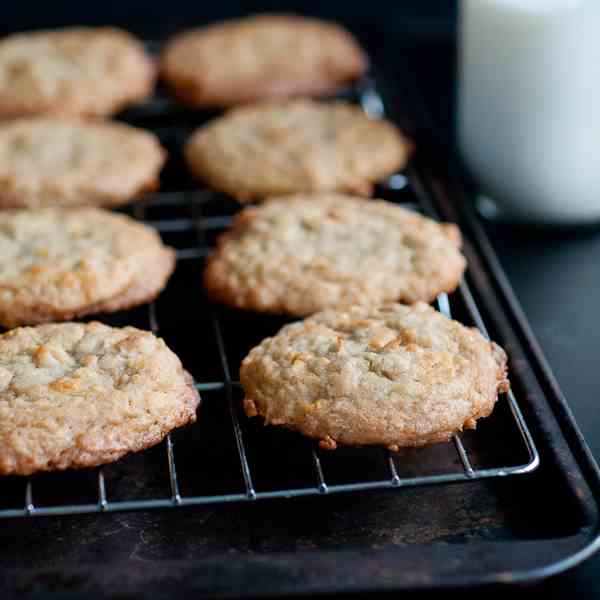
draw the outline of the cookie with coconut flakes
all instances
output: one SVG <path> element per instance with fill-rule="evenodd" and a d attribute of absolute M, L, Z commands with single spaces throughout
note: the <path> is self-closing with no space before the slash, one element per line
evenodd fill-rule
<path fill-rule="evenodd" d="M 205 288 L 212 299 L 235 307 L 265 312 L 304 316 L 329 308 L 357 304 L 375 305 L 395 301 L 410 303 L 420 300 L 431 301 L 440 293 L 454 291 L 462 276 L 467 262 L 460 251 L 461 235 L 455 224 L 439 223 L 392 203 L 335 194 L 316 194 L 274 198 L 256 207 L 247 208 L 235 217 L 231 229 L 220 236 L 213 252 L 207 259 L 204 274 Z"/>
<path fill-rule="evenodd" d="M 339 25 L 317 19 L 290 15 L 266 14 L 232 20 L 186 31 L 174 37 L 167 45 L 161 58 L 161 71 L 163 77 L 177 98 L 191 107 L 224 107 L 261 100 L 330 93 L 362 75 L 368 67 L 368 59 L 358 43 L 351 34 Z"/>
<path fill-rule="evenodd" d="M 418 303 L 411 306 L 395 304 L 375 308 L 356 306 L 340 310 L 326 310 L 302 321 L 286 325 L 274 336 L 264 340 L 241 362 L 240 377 L 245 394 L 244 407 L 247 416 L 262 416 L 267 424 L 284 426 L 318 440 L 324 449 L 335 449 L 337 445 L 380 445 L 395 450 L 446 441 L 464 428 L 475 428 L 477 420 L 491 414 L 500 392 L 508 390 L 505 352 L 497 345 L 484 338 L 479 331 L 447 318 L 427 304 Z"/>
<path fill-rule="evenodd" d="M 413 145 L 390 121 L 370 118 L 358 107 L 342 101 L 320 102 L 309 100 L 296 100 L 284 103 L 266 103 L 234 109 L 197 130 L 186 144 L 185 155 L 190 169 L 197 178 L 218 190 L 225 192 L 242 202 L 259 201 L 269 196 L 309 192 L 345 192 L 370 196 L 374 184 L 383 180 L 406 165 Z"/>
<path fill-rule="evenodd" d="M 72 27 L 62 29 L 25 32 L 10 35 L 0 40 L 0 118 L 10 118 L 43 114 L 94 117 L 110 115 L 129 105 L 143 100 L 152 93 L 156 75 L 156 67 L 139 40 L 123 30 L 107 27 Z"/>
<path fill-rule="evenodd" d="M 139 451 L 158 443 L 172 429 L 195 421 L 199 397 L 190 376 L 183 368 L 180 361 L 164 342 L 149 332 L 130 327 L 114 328 L 96 322 L 52 324 L 18 328 L 0 336 L 0 475 L 28 475 L 35 472 L 90 467 L 115 461 L 128 452 Z"/>
<path fill-rule="evenodd" d="M 166 153 L 153 133 L 119 123 L 91 123 L 74 119 L 54 118 L 31 118 L 0 123 L 0 208 L 38 208 L 48 206 L 114 206 L 142 198 L 145 193 L 158 188 L 160 171 L 166 159 Z"/>
<path fill-rule="evenodd" d="M 126 216 L 92 208 L 70 209 L 49 208 L 36 211 L 0 211 L 0 324 L 6 327 L 64 320 L 91 314 L 121 310 L 153 300 L 165 286 L 175 266 L 175 251 L 163 244 L 156 230 Z"/>

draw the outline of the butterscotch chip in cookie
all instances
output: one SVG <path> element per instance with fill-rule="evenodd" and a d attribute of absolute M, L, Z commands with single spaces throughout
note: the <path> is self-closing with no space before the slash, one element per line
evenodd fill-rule
<path fill-rule="evenodd" d="M 189 140 L 185 149 L 186 158 L 192 172 L 202 181 L 243 201 L 259 200 L 271 195 L 324 191 L 334 191 L 370 195 L 374 183 L 382 180 L 405 166 L 413 145 L 388 121 L 369 118 L 361 109 L 346 102 L 318 102 L 310 100 L 296 100 L 286 103 L 268 103 L 235 109 L 199 129 Z"/>
<path fill-rule="evenodd" d="M 91 28 L 76 27 L 63 29 L 13 34 L 0 40 L 0 119 L 42 114 L 89 116 L 102 116 L 111 114 L 130 104 L 143 100 L 152 93 L 156 72 L 155 66 L 139 41 L 127 32 L 113 28 Z"/>
<path fill-rule="evenodd" d="M 170 430 L 195 420 L 199 397 L 190 376 L 183 368 L 178 358 L 163 341 L 149 332 L 130 327 L 114 328 L 96 322 L 51 324 L 15 329 L 0 336 L 0 474 L 28 475 L 34 472 L 89 467 L 114 461 L 130 451 L 138 451 L 158 443 Z"/>
<path fill-rule="evenodd" d="M 334 91 L 364 73 L 368 65 L 366 56 L 352 35 L 339 25 L 315 19 L 290 15 L 275 15 L 271 14 L 239 19 L 187 31 L 178 35 L 167 44 L 161 59 L 161 72 L 166 82 L 181 101 L 193 107 L 229 106 L 265 99 L 272 99 L 303 95 L 315 95 Z"/>
<path fill-rule="evenodd" d="M 154 299 L 164 287 L 174 268 L 175 252 L 164 244 L 155 230 L 126 216 L 92 208 L 70 209 L 47 208 L 36 211 L 0 211 L 0 324 L 6 327 L 69 319 L 90 314 L 125 309 Z"/>
<path fill-rule="evenodd" d="M 131 201 L 158 187 L 160 171 L 165 161 L 166 153 L 152 133 L 120 123 L 90 123 L 82 121 L 53 118 L 34 118 L 11 121 L 0 124 L 0 208 L 35 208 L 47 206 L 113 206 Z"/>
<path fill-rule="evenodd" d="M 474 428 L 478 419 L 491 414 L 499 392 L 507 391 L 506 355 L 500 347 L 484 338 L 476 329 L 467 327 L 440 314 L 427 304 L 419 303 L 411 306 L 395 304 L 378 307 L 353 307 L 343 310 L 326 310 L 303 321 L 284 326 L 276 336 L 263 340 L 242 362 L 240 375 L 245 394 L 244 407 L 248 416 L 261 415 L 267 424 L 282 425 L 319 440 L 324 449 L 334 449 L 337 444 L 356 445 L 382 445 L 394 450 L 449 440 L 453 434 L 465 428 Z"/>
<path fill-rule="evenodd" d="M 353 304 L 374 305 L 392 301 L 411 303 L 418 300 L 431 301 L 440 293 L 453 291 L 461 279 L 466 263 L 460 251 L 461 235 L 454 224 L 439 223 L 391 203 L 334 194 L 318 194 L 311 196 L 292 196 L 272 199 L 256 207 L 246 208 L 235 218 L 231 229 L 220 237 L 216 248 L 207 261 L 204 274 L 205 287 L 212 299 L 237 307 L 267 312 L 308 315 L 326 308 Z"/>

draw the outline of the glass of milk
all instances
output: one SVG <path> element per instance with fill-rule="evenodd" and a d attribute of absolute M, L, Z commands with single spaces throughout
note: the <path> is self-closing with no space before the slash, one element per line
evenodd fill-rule
<path fill-rule="evenodd" d="M 600 0 L 461 0 L 459 34 L 458 113 L 458 139 L 462 156 L 484 195 L 492 200 L 501 217 L 515 221 L 566 224 L 600 221 Z"/>

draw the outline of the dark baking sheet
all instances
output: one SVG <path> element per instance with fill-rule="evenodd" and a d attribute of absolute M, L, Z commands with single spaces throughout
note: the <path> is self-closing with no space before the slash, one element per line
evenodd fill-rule
<path fill-rule="evenodd" d="M 534 580 L 570 566 L 591 552 L 598 541 L 598 475 L 558 390 L 540 357 L 474 217 L 461 194 L 454 169 L 448 169 L 445 153 L 439 150 L 411 81 L 407 64 L 406 78 L 390 87 L 384 73 L 379 77 L 404 125 L 418 139 L 420 148 L 413 170 L 414 185 L 444 218 L 459 221 L 466 235 L 471 287 L 493 337 L 508 348 L 511 359 L 512 382 L 541 455 L 541 467 L 533 473 L 518 477 L 459 485 L 234 505 L 162 511 L 5 521 L 0 528 L 0 589 L 22 595 L 150 595 L 157 598 L 179 593 L 231 596 L 401 589 Z M 197 485 L 217 486 L 227 464 L 227 442 L 209 439 L 193 440 L 186 458 Z M 274 440 L 262 460 L 284 467 L 279 476 L 299 471 L 286 452 L 291 439 Z M 114 480 L 135 481 L 139 461 L 155 461 L 151 451 L 115 464 Z M 185 356 L 204 356 L 200 310 L 193 321 L 181 322 L 181 326 L 195 326 L 195 343 L 175 348 Z M 179 313 L 191 299 L 189 284 L 177 288 L 177 274 L 172 297 L 160 298 L 167 310 Z M 243 315 L 231 314 L 232 349 L 253 330 Z M 499 450 L 510 454 L 514 449 L 501 430 L 486 431 L 483 423 L 478 434 L 500 436 Z M 61 497 L 75 490 L 64 485 L 63 475 L 53 476 L 51 488 Z M 347 459 L 348 473 L 371 468 L 368 460 L 363 465 L 350 450 Z M 168 489 L 168 481 L 157 480 L 155 489 L 140 481 L 139 494 Z M 205 402 L 206 417 L 218 419 L 222 404 Z M 430 449 L 432 466 L 438 468 L 440 446 Z M 167 342 L 175 346 L 182 342 L 175 329 Z M 203 369 L 219 368 L 208 361 Z M 419 464 L 428 464 L 423 454 Z"/>

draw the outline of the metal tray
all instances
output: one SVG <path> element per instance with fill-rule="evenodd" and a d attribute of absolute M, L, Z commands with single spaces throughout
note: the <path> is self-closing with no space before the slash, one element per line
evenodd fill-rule
<path fill-rule="evenodd" d="M 132 213 L 158 226 L 167 241 L 178 248 L 181 262 L 170 286 L 154 305 L 106 318 L 107 322 L 157 329 L 190 369 L 205 397 L 198 425 L 177 433 L 162 447 L 129 457 L 102 470 L 43 475 L 29 480 L 0 481 L 0 516 L 63 514 L 37 520 L 9 519 L 0 526 L 0 590 L 23 593 L 104 593 L 168 595 L 173 591 L 228 596 L 377 590 L 533 580 L 567 568 L 587 556 L 598 544 L 599 473 L 519 309 L 491 249 L 461 189 L 456 169 L 436 146 L 433 131 L 407 70 L 401 87 L 379 72 L 376 87 L 361 87 L 358 98 L 369 111 L 379 111 L 379 90 L 391 115 L 419 141 L 419 152 L 407 177 L 393 179 L 379 194 L 393 201 L 414 203 L 424 211 L 461 224 L 470 271 L 458 294 L 438 299 L 439 307 L 463 321 L 485 328 L 508 349 L 514 395 L 500 402 L 493 416 L 453 445 L 439 445 L 393 456 L 378 450 L 350 449 L 322 455 L 301 437 L 274 429 L 264 430 L 237 417 L 236 365 L 254 343 L 277 330 L 285 321 L 208 306 L 201 293 L 201 257 L 237 206 L 226 198 L 200 192 L 183 169 L 178 151 L 185 133 L 199 122 L 198 116 L 173 108 L 164 99 L 122 117 L 155 130 L 173 153 L 164 175 L 165 192 Z M 76 513 L 178 506 L 180 510 L 87 515 Z M 333 490 L 353 493 L 333 497 Z"/>

